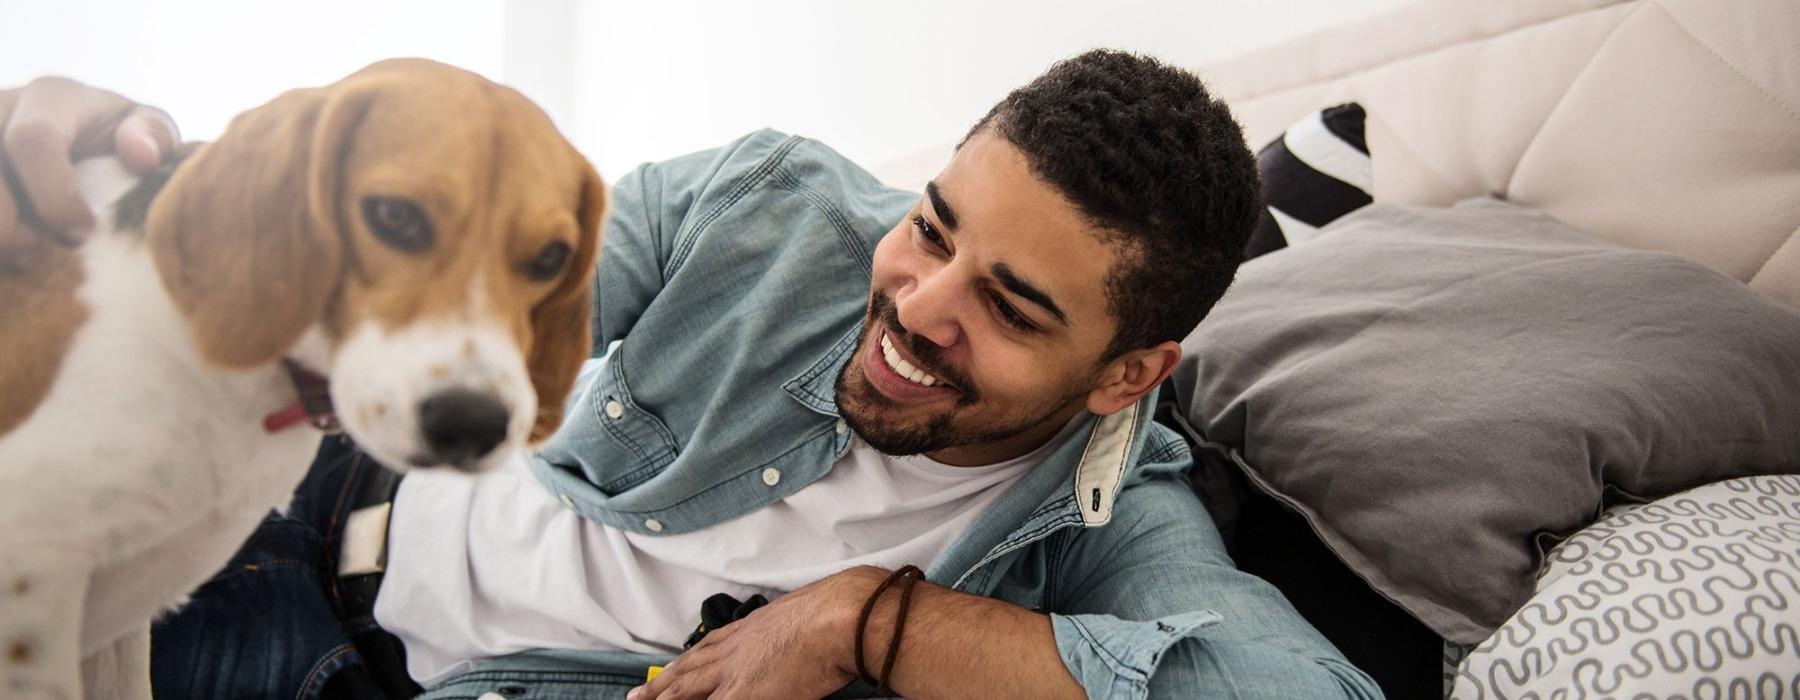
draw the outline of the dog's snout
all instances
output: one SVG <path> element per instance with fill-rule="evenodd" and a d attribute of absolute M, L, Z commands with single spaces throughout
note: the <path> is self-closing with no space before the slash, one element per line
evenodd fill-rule
<path fill-rule="evenodd" d="M 436 461 L 468 469 L 480 458 L 492 450 L 506 438 L 509 416 L 508 408 L 494 396 L 466 389 L 449 389 L 437 393 L 425 399 L 420 405 L 420 426 L 426 443 Z"/>

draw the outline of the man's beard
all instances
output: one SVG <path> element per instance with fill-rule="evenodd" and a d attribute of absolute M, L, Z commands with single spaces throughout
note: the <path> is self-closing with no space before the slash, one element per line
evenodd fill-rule
<path fill-rule="evenodd" d="M 1040 424 L 1065 405 L 1072 395 L 1046 408 L 1029 419 L 1007 422 L 997 426 L 959 427 L 955 425 L 956 414 L 980 402 L 981 396 L 971 380 L 943 361 L 943 352 L 936 344 L 902 331 L 892 299 L 872 291 L 864 327 L 877 326 L 877 332 L 867 333 L 854 351 L 854 357 L 867 361 L 868 350 L 865 346 L 885 331 L 891 342 L 906 349 L 926 373 L 947 380 L 959 393 L 951 410 L 932 417 L 923 424 L 902 424 L 883 421 L 879 415 L 882 409 L 894 407 L 895 403 L 854 370 L 855 362 L 846 362 L 835 383 L 839 411 L 844 421 L 867 444 L 885 454 L 901 456 L 934 452 L 948 448 L 988 443 L 1011 438 Z"/>

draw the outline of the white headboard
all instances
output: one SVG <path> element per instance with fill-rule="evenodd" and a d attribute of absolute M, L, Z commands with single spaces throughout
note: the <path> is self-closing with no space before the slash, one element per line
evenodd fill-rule
<path fill-rule="evenodd" d="M 1199 69 L 1214 91 L 1231 102 L 1252 147 L 1260 147 L 1308 112 L 1339 102 L 1357 101 L 1367 108 L 1376 200 L 1441 206 L 1488 192 L 1547 212 L 1576 227 L 1626 245 L 1674 252 L 1698 260 L 1792 306 L 1800 306 L 1800 0 L 1428 0 Z M 946 160 L 947 145 L 876 169 L 891 183 L 917 187 Z"/>

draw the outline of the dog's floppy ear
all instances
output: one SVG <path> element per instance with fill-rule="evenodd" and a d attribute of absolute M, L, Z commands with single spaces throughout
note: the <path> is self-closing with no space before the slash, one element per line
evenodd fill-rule
<path fill-rule="evenodd" d="M 264 106 L 237 116 L 219 140 L 201 149 L 179 168 L 152 204 L 146 223 L 147 241 L 168 292 L 186 318 L 203 358 L 228 368 L 248 368 L 279 359 L 322 314 L 342 275 L 343 243 L 337 211 L 343 163 L 350 140 L 373 98 L 372 92 L 330 87 L 289 91 Z"/>
<path fill-rule="evenodd" d="M 570 267 L 550 294 L 533 309 L 531 316 L 533 338 L 528 366 L 538 403 L 538 412 L 530 436 L 530 443 L 535 444 L 551 435 L 560 424 L 565 403 L 583 363 L 590 355 L 592 339 L 591 320 L 595 268 L 603 235 L 602 226 L 607 208 L 607 190 L 592 166 L 582 161 L 583 182 L 578 217 L 580 229 L 579 242 L 569 262 Z"/>

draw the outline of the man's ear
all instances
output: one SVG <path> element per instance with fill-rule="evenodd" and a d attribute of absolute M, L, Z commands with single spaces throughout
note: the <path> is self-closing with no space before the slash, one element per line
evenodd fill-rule
<path fill-rule="evenodd" d="M 1097 415 L 1109 415 L 1134 404 L 1162 383 L 1173 372 L 1181 357 L 1181 345 L 1172 341 L 1165 341 L 1150 348 L 1131 351 L 1112 361 L 1102 370 L 1100 383 L 1087 394 L 1086 409 Z"/>

